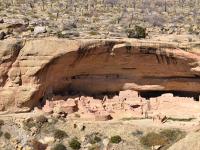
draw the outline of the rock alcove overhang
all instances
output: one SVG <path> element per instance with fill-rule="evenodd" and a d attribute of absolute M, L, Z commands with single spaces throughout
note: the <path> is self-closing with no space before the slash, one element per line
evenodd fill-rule
<path fill-rule="evenodd" d="M 12 64 L 8 71 L 8 77 L 1 89 L 0 94 L 4 96 L 2 100 L 6 98 L 10 102 L 9 107 L 17 107 L 20 111 L 24 108 L 32 108 L 37 105 L 40 99 L 50 94 L 61 95 L 68 94 L 73 91 L 88 95 L 96 95 L 104 93 L 116 93 L 123 90 L 134 90 L 139 92 L 143 96 L 149 97 L 152 96 L 158 96 L 162 93 L 166 93 L 171 92 L 178 95 L 191 96 L 198 97 L 200 90 L 200 73 L 198 69 L 199 65 L 199 55 L 185 51 L 176 46 L 161 43 L 130 40 L 74 40 L 52 39 L 39 39 L 37 40 L 31 40 L 24 42 L 24 44 L 18 55 Z M 15 78 L 20 78 L 20 84 L 16 82 Z"/>
<path fill-rule="evenodd" d="M 123 90 L 134 90 L 139 92 L 142 96 L 147 98 L 159 96 L 163 93 L 172 93 L 176 96 L 193 97 L 198 100 L 200 88 L 200 78 L 191 72 L 191 63 L 195 60 L 185 57 L 184 59 L 185 52 L 181 55 L 176 55 L 177 52 L 183 51 L 175 48 L 160 48 L 149 46 L 135 46 L 125 42 L 118 47 L 116 42 L 110 41 L 110 43 L 96 44 L 87 45 L 84 47 L 80 47 L 75 51 L 67 53 L 60 57 L 56 58 L 47 65 L 40 71 L 37 74 L 41 87 L 42 95 L 39 96 L 40 98 L 47 95 L 67 95 L 77 93 L 77 95 L 81 95 L 81 94 L 93 96 L 100 94 L 112 93 L 116 93 Z"/>

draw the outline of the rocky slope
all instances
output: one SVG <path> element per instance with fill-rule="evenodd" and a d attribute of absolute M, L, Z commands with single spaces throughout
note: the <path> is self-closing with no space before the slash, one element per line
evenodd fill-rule
<path fill-rule="evenodd" d="M 54 35 L 55 36 L 69 38 L 81 38 L 85 39 L 98 38 L 123 38 L 128 36 L 130 32 L 137 26 L 145 27 L 150 38 L 154 37 L 155 35 L 166 34 L 174 35 L 189 34 L 200 36 L 200 3 L 196 0 L 186 0 L 182 1 L 178 0 L 169 0 L 165 1 L 161 0 L 119 0 L 94 0 L 96 1 L 88 0 L 45 0 L 0 0 L 0 40 L 6 38 L 15 37 L 19 38 L 20 37 L 26 38 L 31 37 L 46 37 Z M 195 41 L 195 38 L 189 38 L 190 41 Z"/>
<path fill-rule="evenodd" d="M 128 89 L 139 91 L 140 93 L 157 91 L 164 92 L 172 92 L 176 94 L 188 94 L 194 96 L 197 100 L 200 92 L 200 59 L 198 43 L 190 43 L 190 45 L 182 43 L 168 43 L 151 41 L 133 40 L 128 39 L 118 40 L 70 40 L 50 38 L 45 39 L 23 40 L 9 39 L 0 42 L 0 111 L 6 110 L 14 112 L 27 111 L 33 108 L 43 98 L 53 94 L 64 95 L 71 93 L 77 92 L 90 95 L 93 95 L 110 92 L 117 92 Z"/>
<path fill-rule="evenodd" d="M 200 133 L 197 131 L 195 132 L 193 132 L 189 134 L 184 138 L 179 141 L 169 148 L 169 150 L 181 150 L 185 148 L 189 150 L 196 150 L 200 149 L 200 146 L 198 140 L 196 140 Z M 191 146 L 188 146 L 189 145 Z"/>

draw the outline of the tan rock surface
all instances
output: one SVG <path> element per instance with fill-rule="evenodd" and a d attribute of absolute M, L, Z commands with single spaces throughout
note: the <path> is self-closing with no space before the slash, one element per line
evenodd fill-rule
<path fill-rule="evenodd" d="M 0 46 L 0 94 L 0 103 L 4 110 L 17 111 L 26 111 L 37 105 L 40 99 L 46 96 L 57 93 L 62 94 L 72 91 L 77 91 L 89 94 L 96 94 L 104 92 L 114 92 L 122 90 L 151 91 L 180 91 L 200 93 L 200 83 L 199 72 L 200 57 L 196 52 L 184 51 L 181 44 L 173 43 L 167 43 L 151 41 L 133 40 L 128 39 L 120 40 L 67 40 L 51 38 L 39 39 L 23 41 L 9 40 L 1 41 Z M 120 43 L 126 44 L 116 45 Z"/>
<path fill-rule="evenodd" d="M 200 133 L 199 131 L 195 133 L 191 133 L 187 135 L 187 136 L 176 143 L 169 148 L 168 150 L 181 150 L 185 149 L 190 150 L 199 150 L 200 148 L 200 143 L 198 139 L 199 139 Z"/>

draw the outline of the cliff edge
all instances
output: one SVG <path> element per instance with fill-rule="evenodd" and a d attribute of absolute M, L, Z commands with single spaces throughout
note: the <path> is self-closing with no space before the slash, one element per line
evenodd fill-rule
<path fill-rule="evenodd" d="M 140 93 L 151 92 L 177 92 L 191 95 L 198 99 L 200 91 L 200 66 L 199 43 L 167 43 L 163 42 L 128 39 L 112 40 L 73 40 L 49 38 L 41 39 L 23 40 L 11 39 L 0 41 L 0 111 L 22 112 L 27 111 L 38 105 L 39 101 L 45 96 L 52 94 L 58 94 L 63 95 L 75 91 L 86 94 L 92 95 L 109 92 L 115 92 L 123 90 L 134 90 Z"/>

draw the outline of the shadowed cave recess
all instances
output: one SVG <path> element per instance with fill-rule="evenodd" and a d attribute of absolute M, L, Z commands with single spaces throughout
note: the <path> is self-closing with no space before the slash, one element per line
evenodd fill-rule
<path fill-rule="evenodd" d="M 196 100 L 199 100 L 200 77 L 194 74 L 190 71 L 193 66 L 188 65 L 195 60 L 189 59 L 185 59 L 176 55 L 172 52 L 167 50 L 148 47 L 121 47 L 111 51 L 113 48 L 106 45 L 101 45 L 101 46 L 84 49 L 79 49 L 78 51 L 70 52 L 55 59 L 38 72 L 37 77 L 40 84 L 40 92 L 37 93 L 37 100 L 43 103 L 52 96 L 75 97 L 79 97 L 83 95 L 101 99 L 106 95 L 110 98 L 119 94 L 120 91 L 129 90 L 137 91 L 139 96 L 148 99 L 160 96 L 165 93 L 171 93 L 175 96 L 184 97 L 192 97 Z"/>

